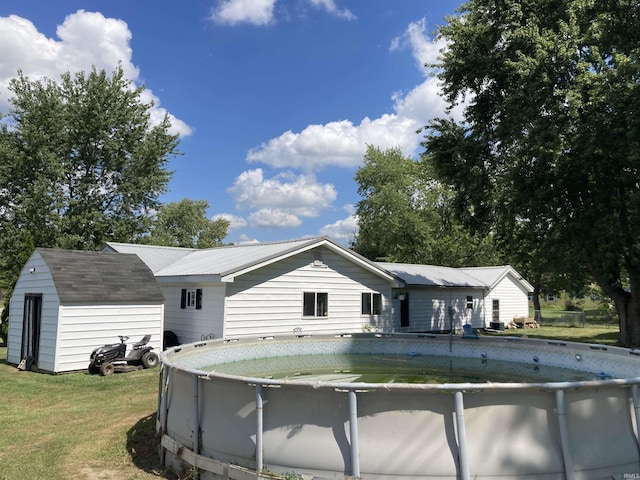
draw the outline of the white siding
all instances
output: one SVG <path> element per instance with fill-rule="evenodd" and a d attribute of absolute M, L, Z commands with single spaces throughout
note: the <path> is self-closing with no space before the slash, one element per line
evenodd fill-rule
<path fill-rule="evenodd" d="M 469 323 L 475 328 L 484 328 L 484 313 L 483 291 L 476 289 L 464 289 L 442 288 L 435 289 L 427 288 L 402 289 L 408 294 L 409 310 L 409 327 L 400 328 L 400 300 L 394 300 L 394 324 L 396 331 L 419 332 L 450 330 L 451 326 L 451 320 L 449 314 L 449 307 L 454 308 L 453 323 L 453 328 L 457 330 L 462 329 L 463 325 Z M 467 296 L 471 296 L 473 300 L 473 309 L 466 309 Z"/>
<path fill-rule="evenodd" d="M 61 306 L 59 311 L 58 332 L 58 341 L 54 373 L 86 369 L 89 363 L 89 356 L 93 349 L 106 344 L 119 343 L 118 335 L 130 336 L 127 344 L 131 344 L 140 340 L 145 335 L 151 335 L 150 344 L 158 354 L 161 350 L 162 332 L 163 305 L 94 305 L 90 306 Z"/>
<path fill-rule="evenodd" d="M 225 284 L 201 283 L 165 283 L 163 278 L 159 278 L 159 284 L 165 298 L 165 314 L 164 329 L 172 331 L 176 334 L 180 343 L 189 343 L 202 340 L 204 338 L 221 338 L 223 334 L 224 308 Z M 181 309 L 181 292 L 182 288 L 193 289 L 202 288 L 202 309 Z"/>
<path fill-rule="evenodd" d="M 8 363 L 17 364 L 21 361 L 22 332 L 23 320 L 24 298 L 25 294 L 42 294 L 42 310 L 38 362 L 37 367 L 47 371 L 54 371 L 59 298 L 57 294 L 49 268 L 38 252 L 34 252 L 25 265 L 18 279 L 10 301 L 9 319 L 7 344 L 8 348 L 7 357 Z M 35 268 L 34 273 L 29 272 Z"/>
<path fill-rule="evenodd" d="M 508 274 L 488 293 L 486 300 L 487 322 L 492 321 L 492 308 L 493 300 L 499 300 L 499 307 L 500 319 L 505 325 L 513 321 L 513 317 L 528 317 L 528 293 L 519 281 Z"/>
<path fill-rule="evenodd" d="M 345 332 L 362 332 L 365 325 L 381 330 L 392 330 L 390 297 L 391 289 L 389 282 L 360 267 L 348 260 L 326 249 L 322 249 L 322 265 L 315 265 L 313 252 L 303 252 L 266 267 L 241 276 L 227 286 L 226 314 L 224 337 L 233 337 L 268 335 L 290 335 L 299 330 L 303 334 L 327 334 Z M 328 316 L 303 317 L 303 292 L 328 293 Z M 382 315 L 361 315 L 361 292 L 382 293 Z"/>

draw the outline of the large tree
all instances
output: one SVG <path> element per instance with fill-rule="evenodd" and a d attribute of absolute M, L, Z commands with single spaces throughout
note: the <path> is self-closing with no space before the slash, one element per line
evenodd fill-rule
<path fill-rule="evenodd" d="M 352 246 L 359 253 L 371 259 L 395 262 L 433 264 L 455 266 L 487 265 L 497 260 L 490 236 L 471 235 L 455 217 L 452 206 L 452 198 L 450 190 L 433 179 L 425 165 L 404 156 L 398 148 L 381 151 L 378 147 L 368 146 L 363 165 L 357 172 L 355 178 L 358 185 L 358 192 L 362 198 L 357 205 L 359 231 Z"/>
<path fill-rule="evenodd" d="M 634 0 L 472 0 L 462 6 L 458 16 L 451 16 L 438 33 L 449 44 L 438 65 L 445 96 L 452 106 L 464 100 L 464 120 L 438 119 L 430 124 L 424 143 L 426 150 L 423 158 L 432 165 L 439 177 L 454 186 L 468 221 L 492 230 L 501 242 L 518 241 L 524 246 L 543 246 L 545 259 L 563 260 L 565 272 L 586 270 L 614 301 L 620 321 L 620 345 L 640 347 L 640 3 Z"/>
<path fill-rule="evenodd" d="M 196 248 L 208 248 L 222 245 L 222 241 L 226 237 L 229 221 L 222 219 L 212 220 L 207 217 L 206 212 L 209 207 L 207 200 L 196 200 L 184 199 L 179 202 L 169 203 L 160 207 L 149 238 L 148 242 L 155 245 L 159 245 Z"/>
<path fill-rule="evenodd" d="M 119 67 L 109 75 L 106 71 L 62 75 L 60 81 L 30 79 L 21 73 L 10 84 L 12 106 L 0 129 L 0 224 L 5 240 L 9 237 L 19 239 L 29 232 L 36 246 L 95 249 L 107 240 L 132 241 L 148 231 L 159 196 L 164 192 L 171 177 L 167 164 L 172 155 L 177 153 L 178 137 L 169 133 L 170 124 L 167 116 L 158 126 L 150 123 L 150 105 L 141 99 L 142 87 L 134 89 Z M 4 245 L 0 252 L 6 254 L 8 245 Z"/>

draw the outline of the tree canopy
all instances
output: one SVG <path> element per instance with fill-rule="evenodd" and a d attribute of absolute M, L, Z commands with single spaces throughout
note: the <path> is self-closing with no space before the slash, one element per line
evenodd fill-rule
<path fill-rule="evenodd" d="M 455 189 L 460 217 L 478 228 L 493 232 L 500 243 L 519 245 L 521 256 L 539 255 L 540 263 L 554 270 L 588 272 L 614 301 L 620 320 L 620 344 L 640 347 L 640 3 L 627 0 L 472 0 L 462 6 L 458 16 L 451 16 L 438 33 L 449 44 L 437 66 L 446 98 L 451 106 L 464 102 L 464 119 L 441 118 L 430 123 L 425 138 L 423 159 L 431 165 L 437 176 Z"/>
<path fill-rule="evenodd" d="M 133 88 L 120 67 L 109 75 L 105 71 L 62 75 L 60 82 L 47 79 L 41 81 L 29 79 L 21 73 L 10 82 L 12 108 L 0 129 L 0 223 L 4 238 L 15 244 L 28 231 L 36 246 L 95 249 L 108 240 L 133 241 L 148 230 L 159 196 L 164 192 L 171 177 L 167 164 L 170 158 L 177 153 L 178 137 L 167 133 L 170 126 L 167 116 L 159 125 L 150 125 L 150 106 L 141 99 L 142 88 Z M 0 249 L 6 252 L 9 244 Z"/>
<path fill-rule="evenodd" d="M 153 224 L 148 242 L 155 245 L 173 246 L 195 248 L 208 248 L 221 245 L 223 240 L 226 236 L 229 222 L 223 219 L 212 220 L 207 217 L 206 212 L 209 206 L 207 200 L 194 200 L 184 199 L 179 202 L 168 203 L 160 207 L 157 215 L 157 219 Z"/>
<path fill-rule="evenodd" d="M 359 253 L 371 259 L 393 262 L 435 264 L 454 266 L 486 265 L 496 260 L 495 253 L 490 237 L 470 234 L 455 217 L 452 206 L 452 192 L 434 179 L 424 165 L 404 156 L 398 148 L 381 151 L 378 147 L 368 146 L 363 165 L 357 172 L 355 178 L 358 185 L 358 192 L 362 198 L 357 205 L 357 214 L 359 221 L 359 230 L 352 247 Z"/>

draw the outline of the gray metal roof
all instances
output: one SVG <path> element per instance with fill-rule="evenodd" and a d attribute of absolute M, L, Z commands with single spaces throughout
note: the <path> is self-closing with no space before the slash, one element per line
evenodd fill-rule
<path fill-rule="evenodd" d="M 151 269 L 154 274 L 193 252 L 197 251 L 196 249 L 147 245 L 132 244 L 112 242 L 107 242 L 103 251 L 108 251 L 129 254 L 135 254 Z"/>
<path fill-rule="evenodd" d="M 37 250 L 50 269 L 61 304 L 90 304 L 94 305 L 121 304 L 160 304 L 164 302 L 164 297 L 151 271 L 144 262 L 134 255 L 116 253 L 38 248 Z"/>
<path fill-rule="evenodd" d="M 408 286 L 449 287 L 485 288 L 489 286 L 482 280 L 471 275 L 460 269 L 448 267 L 439 266 L 378 262 L 381 267 L 398 277 Z"/>
<path fill-rule="evenodd" d="M 138 254 L 143 261 L 148 264 L 158 278 L 196 276 L 213 276 L 218 277 L 218 281 L 224 281 L 224 277 L 236 276 L 290 255 L 297 254 L 320 246 L 324 246 L 379 275 L 393 282 L 394 277 L 376 264 L 325 237 L 310 238 L 277 242 L 244 244 L 218 247 L 207 249 L 184 249 L 146 245 L 108 243 L 107 247 L 114 251 Z"/>
<path fill-rule="evenodd" d="M 509 264 L 504 266 L 478 267 L 470 267 L 460 268 L 459 270 L 463 271 L 476 278 L 480 279 L 490 287 L 494 287 L 496 285 L 506 276 L 510 274 L 518 281 L 520 282 L 527 291 L 532 292 L 534 288 L 514 269 Z"/>

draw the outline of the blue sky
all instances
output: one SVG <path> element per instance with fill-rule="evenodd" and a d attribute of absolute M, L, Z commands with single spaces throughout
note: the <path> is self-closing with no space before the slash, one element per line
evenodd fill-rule
<path fill-rule="evenodd" d="M 353 211 L 360 198 L 353 178 L 369 144 L 384 148 L 400 147 L 406 155 L 416 157 L 421 152 L 417 130 L 431 118 L 444 115 L 444 104 L 438 95 L 437 79 L 428 76 L 423 63 L 435 60 L 442 45 L 433 41 L 432 32 L 461 1 L 385 0 L 192 0 L 184 2 L 113 0 L 1 0 L 0 5 L 0 112 L 8 111 L 8 82 L 20 69 L 33 78 L 59 78 L 61 72 L 100 69 L 112 71 L 119 61 L 132 82 L 146 85 L 145 100 L 154 100 L 153 119 L 169 113 L 173 131 L 181 135 L 180 151 L 184 153 L 169 164 L 174 174 L 163 203 L 188 199 L 209 201 L 209 217 L 223 216 L 231 221 L 227 242 L 271 241 L 325 235 L 347 244 L 358 227 Z"/>

